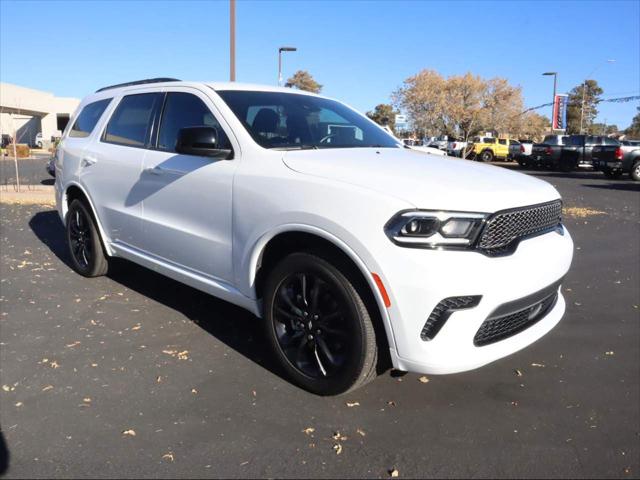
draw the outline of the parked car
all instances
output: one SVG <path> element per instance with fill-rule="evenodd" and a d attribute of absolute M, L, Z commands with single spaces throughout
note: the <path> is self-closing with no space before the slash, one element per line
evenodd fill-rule
<path fill-rule="evenodd" d="M 447 154 L 451 156 L 462 157 L 463 152 L 465 152 L 468 143 L 465 141 L 457 139 L 452 139 L 448 142 L 447 149 Z"/>
<path fill-rule="evenodd" d="M 573 161 L 574 168 L 592 168 L 592 151 L 594 147 L 599 145 L 620 146 L 620 144 L 616 139 L 603 136 L 581 135 L 570 135 L 568 143 L 564 148 L 564 152 L 571 165 Z"/>
<path fill-rule="evenodd" d="M 472 156 L 476 159 L 485 162 L 490 162 L 497 159 L 501 160 L 505 160 L 508 158 L 510 139 L 503 139 L 492 137 L 478 137 L 473 142 Z"/>
<path fill-rule="evenodd" d="M 560 163 L 563 156 L 563 149 L 567 142 L 569 137 L 565 135 L 546 135 L 541 143 L 534 143 L 532 146 L 532 152 L 529 158 L 524 161 L 519 163 L 521 167 L 549 167 L 557 170 L 563 168 L 567 168 L 568 163 Z"/>
<path fill-rule="evenodd" d="M 249 310 L 262 320 L 266 345 L 294 383 L 314 393 L 326 395 L 350 391 L 371 381 L 387 359 L 398 370 L 438 374 L 460 372 L 479 367 L 524 348 L 550 331 L 562 318 L 566 306 L 560 286 L 572 260 L 573 240 L 561 222 L 562 202 L 556 188 L 541 180 L 505 169 L 433 156 L 426 162 L 418 153 L 404 147 L 365 116 L 333 99 L 293 89 L 228 83 L 202 83 L 155 79 L 102 88 L 82 101 L 60 143 L 56 161 L 55 193 L 58 212 L 65 226 L 70 263 L 81 276 L 94 277 L 106 274 L 112 257 L 123 257 Z"/>
<path fill-rule="evenodd" d="M 41 132 L 36 135 L 33 146 L 36 148 L 41 149 L 43 148 L 43 136 Z"/>
<path fill-rule="evenodd" d="M 613 145 L 604 145 L 594 146 L 592 152 L 592 160 L 594 169 L 601 171 L 609 178 L 617 178 L 627 172 L 633 180 L 640 181 L 640 141 L 632 140 L 621 141 L 619 146 Z"/>
<path fill-rule="evenodd" d="M 438 149 L 446 152 L 447 150 L 448 145 L 449 141 L 449 137 L 446 135 L 442 135 L 431 141 L 427 146 L 432 148 L 436 148 Z"/>
<path fill-rule="evenodd" d="M 555 135 L 546 136 L 542 144 L 534 144 L 530 161 L 532 164 L 546 166 L 556 170 L 568 172 L 580 168 L 592 168 L 591 158 L 593 148 L 597 145 L 606 145 L 619 146 L 619 142 L 614 139 L 602 136 L 580 135 L 571 135 L 567 136 Z"/>
<path fill-rule="evenodd" d="M 1 148 L 7 148 L 11 143 L 12 145 L 13 141 L 12 137 L 8 134 L 2 134 L 1 137 Z"/>
<path fill-rule="evenodd" d="M 509 146 L 509 152 L 508 157 L 510 160 L 514 160 L 521 164 L 526 164 L 529 156 L 531 155 L 532 151 L 533 142 L 529 140 L 511 140 Z"/>

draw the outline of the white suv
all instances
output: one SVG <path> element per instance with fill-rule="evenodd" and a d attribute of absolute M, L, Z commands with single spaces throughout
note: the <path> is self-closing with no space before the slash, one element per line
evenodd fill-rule
<path fill-rule="evenodd" d="M 362 386 L 390 363 L 399 370 L 439 374 L 473 369 L 517 351 L 538 339 L 559 322 L 566 308 L 559 286 L 572 261 L 573 242 L 561 222 L 562 205 L 558 192 L 548 183 L 497 167 L 424 154 L 406 148 L 369 119 L 336 100 L 291 89 L 224 83 L 201 83 L 155 79 L 104 88 L 83 100 L 63 136 L 56 160 L 56 201 L 66 229 L 73 268 L 87 278 L 106 274 L 110 257 L 123 257 L 247 309 L 262 319 L 266 338 L 280 363 L 295 383 L 317 394 L 338 394 Z"/>

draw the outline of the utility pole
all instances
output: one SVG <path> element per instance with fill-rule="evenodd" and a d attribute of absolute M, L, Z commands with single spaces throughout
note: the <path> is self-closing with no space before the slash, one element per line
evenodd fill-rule
<path fill-rule="evenodd" d="M 230 0 L 230 81 L 233 82 L 236 80 L 235 69 L 235 12 L 236 0 Z"/>

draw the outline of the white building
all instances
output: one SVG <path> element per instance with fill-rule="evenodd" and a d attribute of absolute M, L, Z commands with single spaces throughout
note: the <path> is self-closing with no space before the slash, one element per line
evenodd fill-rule
<path fill-rule="evenodd" d="M 56 137 L 60 136 L 78 105 L 80 100 L 75 98 L 57 97 L 50 93 L 6 83 L 0 83 L 0 133 L 9 135 L 15 139 L 17 143 L 35 146 L 36 134 L 42 133 L 43 145 L 47 146 Z"/>

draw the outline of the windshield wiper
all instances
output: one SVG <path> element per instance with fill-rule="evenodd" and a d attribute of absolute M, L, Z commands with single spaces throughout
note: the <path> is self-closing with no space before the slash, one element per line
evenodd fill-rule
<path fill-rule="evenodd" d="M 299 144 L 301 145 L 297 145 L 282 147 L 275 147 L 272 149 L 277 150 L 281 150 L 285 151 L 292 150 L 304 150 L 315 149 L 315 150 L 319 149 L 319 147 L 315 145 L 311 145 Z"/>

